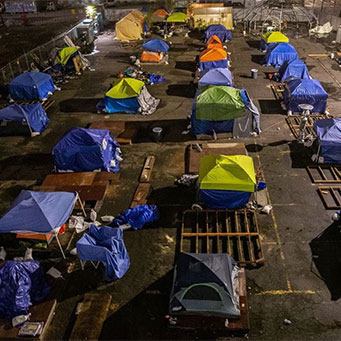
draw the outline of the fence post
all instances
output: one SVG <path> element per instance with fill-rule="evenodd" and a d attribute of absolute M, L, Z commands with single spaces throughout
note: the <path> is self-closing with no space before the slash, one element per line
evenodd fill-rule
<path fill-rule="evenodd" d="M 28 59 L 26 53 L 26 51 L 24 54 L 27 66 L 27 70 L 30 70 L 30 65 L 29 67 Z"/>
<path fill-rule="evenodd" d="M 42 56 L 40 48 L 40 45 L 38 48 L 39 53 L 39 57 L 42 62 L 42 59 L 43 61 Z"/>
<path fill-rule="evenodd" d="M 11 63 L 8 64 L 9 66 L 12 77 L 12 80 L 14 78 L 13 69 L 12 71 Z"/>
<path fill-rule="evenodd" d="M 5 85 L 7 82 L 7 78 L 4 70 L 2 70 L 2 72 L 4 83 Z"/>

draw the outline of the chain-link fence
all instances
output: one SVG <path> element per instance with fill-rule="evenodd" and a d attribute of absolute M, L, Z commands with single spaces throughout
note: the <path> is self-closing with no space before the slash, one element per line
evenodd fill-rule
<path fill-rule="evenodd" d="M 7 65 L 0 69 L 0 83 L 8 84 L 13 78 L 25 71 L 32 70 L 31 65 L 35 58 L 36 55 L 42 63 L 48 60 L 51 50 L 56 47 L 61 47 L 65 46 L 64 37 L 68 36 L 71 38 L 76 36 L 76 27 L 78 24 L 68 31 L 59 35 L 48 42 L 35 48 L 7 64 Z"/>

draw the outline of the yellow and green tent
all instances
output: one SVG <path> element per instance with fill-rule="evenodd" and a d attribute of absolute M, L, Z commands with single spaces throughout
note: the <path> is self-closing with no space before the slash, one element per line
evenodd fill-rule
<path fill-rule="evenodd" d="M 289 42 L 289 38 L 282 33 L 278 31 L 274 31 L 272 32 L 268 32 L 264 34 L 263 34 L 262 38 L 267 44 L 272 43 L 277 43 L 284 42 L 288 43 Z"/>
<path fill-rule="evenodd" d="M 56 58 L 56 62 L 62 64 L 62 65 L 66 65 L 70 58 L 74 53 L 78 51 L 79 50 L 75 47 L 66 47 L 59 51 L 58 52 Z"/>
<path fill-rule="evenodd" d="M 144 85 L 144 82 L 131 78 L 121 78 L 123 79 L 118 79 L 114 81 L 112 88 L 106 93 L 106 96 L 111 98 L 118 99 L 122 99 L 136 97 L 140 94 L 141 90 Z"/>
<path fill-rule="evenodd" d="M 174 12 L 168 17 L 166 21 L 168 22 L 181 23 L 185 23 L 187 20 L 187 15 L 185 13 L 179 12 Z"/>
<path fill-rule="evenodd" d="M 201 158 L 200 163 L 199 179 L 200 183 L 200 189 L 225 190 L 239 191 L 254 192 L 256 183 L 255 173 L 253 161 L 251 157 L 244 155 L 234 155 L 230 156 L 222 155 L 208 155 Z"/>

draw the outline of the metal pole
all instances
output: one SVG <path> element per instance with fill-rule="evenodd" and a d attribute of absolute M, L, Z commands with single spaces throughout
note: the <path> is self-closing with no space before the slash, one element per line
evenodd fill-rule
<path fill-rule="evenodd" d="M 12 71 L 11 63 L 8 64 L 9 66 L 12 77 L 13 78 L 14 78 L 13 69 Z"/>
<path fill-rule="evenodd" d="M 31 69 L 30 68 L 27 56 L 25 52 L 24 53 L 24 54 L 27 66 L 27 70 Z"/>
<path fill-rule="evenodd" d="M 56 235 L 55 233 L 56 239 L 58 244 L 64 260 L 65 259 L 66 259 L 64 252 L 58 237 L 58 232 Z"/>

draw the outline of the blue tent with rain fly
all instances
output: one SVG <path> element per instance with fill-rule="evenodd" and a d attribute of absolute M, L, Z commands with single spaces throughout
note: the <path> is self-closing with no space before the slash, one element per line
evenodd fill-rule
<path fill-rule="evenodd" d="M 9 89 L 11 97 L 15 100 L 23 100 L 30 101 L 46 99 L 47 97 L 55 91 L 55 86 L 51 77 L 51 76 L 45 73 L 39 72 L 29 71 L 31 72 L 25 72 L 21 74 L 12 80 L 9 85 Z"/>
<path fill-rule="evenodd" d="M 98 227 L 94 225 L 90 225 L 89 233 L 85 233 L 77 243 L 77 252 L 81 261 L 103 262 L 105 265 L 105 275 L 108 280 L 115 280 L 123 277 L 129 268 L 130 264 L 129 258 L 123 239 L 123 230 L 120 228 L 114 228 L 106 226 Z"/>
<path fill-rule="evenodd" d="M 0 233 L 9 232 L 23 232 L 46 233 L 50 233 L 57 228 L 61 227 L 68 219 L 73 209 L 77 194 L 74 192 L 41 192 L 22 190 L 10 206 L 10 208 L 0 220 Z"/>
<path fill-rule="evenodd" d="M 226 27 L 220 24 L 212 24 L 207 27 L 204 34 L 204 42 L 206 43 L 210 37 L 214 35 L 218 36 L 221 41 L 222 42 L 231 41 L 232 39 L 232 32 L 231 30 L 227 30 Z"/>
<path fill-rule="evenodd" d="M 224 68 L 216 68 L 214 69 L 209 69 L 202 72 L 201 75 L 199 82 L 199 86 L 212 85 L 219 85 L 232 86 L 232 75 L 230 71 L 228 69 Z"/>
<path fill-rule="evenodd" d="M 283 93 L 284 102 L 288 111 L 295 112 L 302 112 L 302 109 L 298 108 L 300 104 L 309 104 L 314 107 L 311 112 L 321 113 L 325 113 L 327 108 L 327 103 L 328 95 L 318 80 L 314 79 L 292 79 L 286 83 L 285 89 Z"/>
<path fill-rule="evenodd" d="M 291 44 L 287 43 L 275 43 L 273 44 L 269 44 L 268 49 L 264 57 L 263 62 L 264 65 L 268 66 L 272 65 L 276 68 L 280 67 L 285 61 L 289 61 L 294 60 L 299 58 L 295 49 Z"/>
<path fill-rule="evenodd" d="M 111 134 L 109 130 L 73 128 L 62 138 L 54 148 L 52 154 L 53 154 L 55 170 L 58 171 L 68 171 L 79 172 L 96 171 L 119 172 L 119 160 L 121 159 L 121 155 L 119 145 Z"/>
<path fill-rule="evenodd" d="M 151 39 L 147 41 L 142 45 L 142 47 L 143 49 L 151 51 L 161 52 L 168 53 L 169 47 L 167 43 L 160 39 Z"/>
<path fill-rule="evenodd" d="M 279 78 L 278 81 L 283 82 L 291 78 L 309 79 L 310 77 L 306 64 L 301 60 L 299 59 L 294 59 L 296 60 L 286 61 L 284 62 L 279 69 L 278 74 Z"/>
<path fill-rule="evenodd" d="M 0 110 L 0 121 L 4 120 L 7 121 L 17 121 L 22 122 L 27 124 L 31 132 L 36 132 L 40 133 L 45 130 L 50 121 L 44 109 L 40 103 L 33 103 L 35 104 L 21 105 L 13 104 L 6 107 Z"/>
<path fill-rule="evenodd" d="M 319 144 L 319 151 L 318 156 L 323 158 L 323 163 L 341 164 L 341 118 L 329 118 L 315 121 L 313 126 L 316 133 Z"/>

